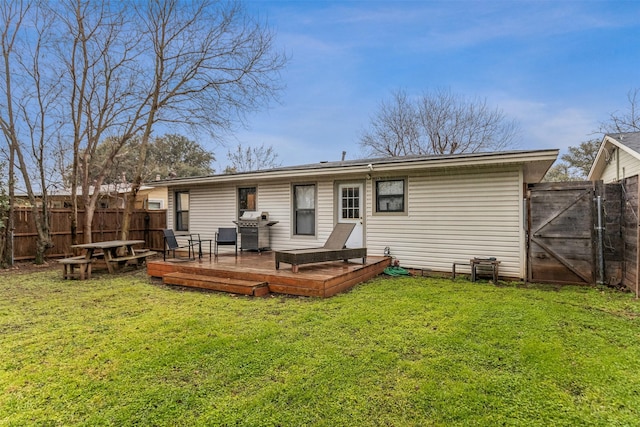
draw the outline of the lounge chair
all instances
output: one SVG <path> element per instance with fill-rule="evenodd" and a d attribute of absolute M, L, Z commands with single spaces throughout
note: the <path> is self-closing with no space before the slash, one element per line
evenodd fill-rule
<path fill-rule="evenodd" d="M 348 223 L 338 223 L 325 243 L 323 247 L 292 250 L 275 251 L 275 266 L 278 270 L 281 262 L 291 264 L 293 273 L 298 272 L 298 266 L 304 264 L 343 260 L 346 262 L 350 259 L 358 258 L 362 258 L 363 264 L 366 263 L 367 248 L 346 248 L 345 246 L 348 239 L 356 224 Z"/>

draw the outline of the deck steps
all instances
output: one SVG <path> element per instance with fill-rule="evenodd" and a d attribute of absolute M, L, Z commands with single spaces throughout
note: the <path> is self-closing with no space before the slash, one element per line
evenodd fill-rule
<path fill-rule="evenodd" d="M 253 281 L 213 276 L 209 275 L 202 275 L 179 272 L 164 274 L 162 277 L 164 284 L 175 285 L 198 288 L 232 293 L 244 295 L 259 296 L 263 296 L 269 294 L 269 289 L 268 282 L 262 281 Z"/>

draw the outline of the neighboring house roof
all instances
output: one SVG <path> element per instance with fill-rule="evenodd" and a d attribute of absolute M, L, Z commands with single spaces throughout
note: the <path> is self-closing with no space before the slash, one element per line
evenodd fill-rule
<path fill-rule="evenodd" d="M 126 194 L 130 192 L 131 188 L 131 184 L 127 183 L 125 184 L 105 184 L 100 186 L 99 191 L 100 194 L 108 195 L 115 194 Z M 71 196 L 71 188 L 53 188 L 48 191 L 48 197 L 66 197 Z M 153 186 L 142 185 L 139 190 L 140 191 L 151 190 L 157 187 L 161 187 L 165 185 Z M 89 194 L 93 195 L 96 189 L 94 186 L 89 186 Z M 27 197 L 26 193 L 20 192 L 15 195 L 18 197 Z M 78 186 L 77 191 L 78 196 L 82 194 L 82 188 Z M 43 195 L 39 193 L 35 197 L 40 197 Z"/>
<path fill-rule="evenodd" d="M 126 183 L 124 184 L 104 184 L 99 187 L 99 193 L 107 195 L 112 194 L 128 194 L 131 190 L 131 184 Z M 71 189 L 67 188 L 62 189 L 49 190 L 49 196 L 71 196 Z M 97 187 L 89 186 L 89 194 L 92 195 L 95 193 Z M 151 189 L 155 187 L 153 187 L 142 185 L 139 190 L 141 191 Z M 77 192 L 78 196 L 82 194 L 82 188 L 78 187 Z"/>
<path fill-rule="evenodd" d="M 602 174 L 611 157 L 611 153 L 614 148 L 620 149 L 636 159 L 640 162 L 640 132 L 629 132 L 625 133 L 617 133 L 605 134 L 595 159 L 588 176 L 588 180 L 596 180 L 601 179 Z"/>
<path fill-rule="evenodd" d="M 394 172 L 421 169 L 428 169 L 517 164 L 524 166 L 524 180 L 530 183 L 539 182 L 557 158 L 560 150 L 550 150 L 516 151 L 428 156 L 412 156 L 377 158 L 326 162 L 295 166 L 283 167 L 242 173 L 173 179 L 154 182 L 147 184 L 153 186 L 169 186 L 194 185 L 262 179 L 291 178 L 311 178 L 319 176 L 353 174 Z"/>

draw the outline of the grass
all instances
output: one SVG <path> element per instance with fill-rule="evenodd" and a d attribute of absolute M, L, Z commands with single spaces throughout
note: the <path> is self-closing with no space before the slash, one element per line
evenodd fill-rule
<path fill-rule="evenodd" d="M 0 276 L 0 426 L 127 425 L 347 426 L 504 425 L 548 426 L 577 425 L 609 426 L 638 425 L 640 410 L 640 305 L 631 295 L 602 288 L 522 286 L 501 286 L 428 278 L 377 279 L 330 299 L 271 297 L 258 299 L 169 288 L 148 280 L 142 272 L 112 277 L 105 275 L 86 281 L 63 281 L 58 270 Z"/>

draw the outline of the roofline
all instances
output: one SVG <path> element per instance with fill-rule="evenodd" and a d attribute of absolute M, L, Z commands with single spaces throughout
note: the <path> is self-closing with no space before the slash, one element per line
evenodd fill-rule
<path fill-rule="evenodd" d="M 520 164 L 543 161 L 548 161 L 552 163 L 556 160 L 559 153 L 559 149 L 548 149 L 546 150 L 514 151 L 483 153 L 461 154 L 441 156 L 417 156 L 395 157 L 318 163 L 233 174 L 222 174 L 203 177 L 194 177 L 157 181 L 146 184 L 150 186 L 166 186 L 171 187 L 187 185 L 199 185 L 213 183 L 224 183 L 240 181 L 251 179 L 272 179 L 298 177 L 303 178 L 308 177 L 327 176 L 337 174 L 364 173 L 370 170 L 377 172 L 383 172 L 400 170 L 431 169 L 450 167 L 462 167 L 503 164 Z"/>

